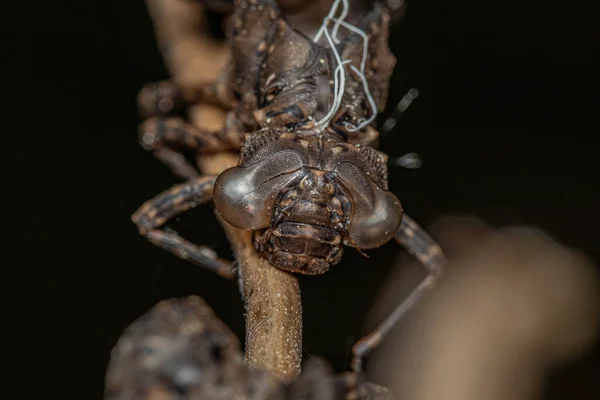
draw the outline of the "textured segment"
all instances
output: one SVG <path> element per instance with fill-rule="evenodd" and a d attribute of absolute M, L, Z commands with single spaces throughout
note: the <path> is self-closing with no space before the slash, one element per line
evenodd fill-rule
<path fill-rule="evenodd" d="M 383 152 L 378 151 L 371 147 L 361 147 L 359 151 L 361 155 L 365 158 L 367 166 L 370 170 L 370 175 L 373 180 L 384 190 L 388 190 L 388 172 L 387 161 L 388 157 Z"/>
<path fill-rule="evenodd" d="M 254 133 L 246 135 L 246 137 L 241 149 L 240 160 L 242 164 L 250 158 L 260 149 L 266 145 L 279 138 L 279 133 L 275 131 L 268 129 L 263 129 Z"/>

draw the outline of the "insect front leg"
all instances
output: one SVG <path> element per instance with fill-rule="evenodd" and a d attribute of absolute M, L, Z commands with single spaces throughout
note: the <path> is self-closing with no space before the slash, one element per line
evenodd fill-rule
<path fill-rule="evenodd" d="M 152 117 L 145 120 L 141 125 L 139 131 L 139 140 L 142 147 L 151 152 L 173 172 L 177 177 L 187 180 L 197 178 L 199 173 L 195 166 L 190 163 L 180 151 L 187 151 L 195 155 L 201 152 L 216 152 L 226 150 L 231 146 L 223 140 L 220 132 L 211 132 L 200 129 L 186 122 L 182 117 Z"/>
<path fill-rule="evenodd" d="M 396 307 L 386 319 L 370 333 L 358 341 L 353 347 L 352 369 L 356 372 L 362 371 L 363 357 L 378 346 L 386 335 L 392 328 L 418 301 L 424 294 L 435 286 L 445 264 L 446 258 L 439 245 L 413 220 L 405 214 L 402 219 L 401 225 L 395 235 L 395 240 L 406 248 L 408 252 L 420 261 L 428 271 L 428 275 L 406 299 Z"/>
<path fill-rule="evenodd" d="M 132 221 L 137 225 L 139 232 L 155 245 L 197 265 L 207 268 L 226 278 L 233 278 L 235 274 L 232 263 L 218 257 L 212 249 L 191 243 L 182 238 L 174 232 L 167 232 L 161 228 L 168 220 L 194 207 L 212 200 L 216 176 L 202 176 L 187 182 L 176 185 L 143 204 L 132 216 Z"/>

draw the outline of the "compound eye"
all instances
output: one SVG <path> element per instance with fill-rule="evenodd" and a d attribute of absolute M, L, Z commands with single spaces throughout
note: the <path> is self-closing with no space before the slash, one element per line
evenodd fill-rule
<path fill-rule="evenodd" d="M 354 164 L 349 162 L 339 164 L 335 171 L 339 180 L 344 188 L 351 201 L 352 209 L 348 231 L 350 237 L 359 249 L 367 249 L 379 247 L 391 239 L 396 232 L 402 219 L 403 211 L 399 200 L 391 193 L 380 188 Z"/>
<path fill-rule="evenodd" d="M 269 226 L 275 202 L 280 191 L 298 177 L 304 164 L 302 156 L 294 150 L 284 150 L 277 153 L 249 166 L 240 166 L 231 168 L 223 172 L 216 180 L 214 192 L 214 199 L 216 208 L 220 215 L 230 224 L 240 229 L 251 230 L 260 229 Z"/>

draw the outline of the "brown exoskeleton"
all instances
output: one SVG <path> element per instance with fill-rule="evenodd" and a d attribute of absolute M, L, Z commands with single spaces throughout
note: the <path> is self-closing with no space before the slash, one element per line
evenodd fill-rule
<path fill-rule="evenodd" d="M 245 148 L 252 147 L 252 151 L 243 152 L 239 165 L 222 173 L 215 183 L 215 206 L 225 220 L 240 229 L 254 230 L 255 248 L 275 266 L 294 272 L 314 275 L 323 273 L 341 260 L 344 244 L 361 249 L 369 249 L 381 246 L 395 235 L 402 219 L 402 208 L 397 198 L 388 191 L 385 158 L 370 147 L 358 147 L 343 141 L 336 134 L 318 133 L 313 130 L 284 133 L 268 129 L 255 134 L 246 141 Z"/>
<path fill-rule="evenodd" d="M 174 233 L 159 229 L 167 220 L 191 208 L 214 199 L 217 211 L 224 220 L 237 228 L 253 231 L 256 250 L 276 267 L 301 274 L 322 274 L 341 260 L 344 244 L 362 250 L 376 248 L 394 238 L 425 264 L 431 274 L 402 305 L 374 332 L 355 345 L 353 367 L 359 371 L 362 355 L 378 343 L 382 336 L 436 279 L 445 259 L 439 247 L 414 221 L 404 214 L 399 201 L 387 188 L 387 156 L 371 147 L 378 135 L 368 117 L 384 108 L 395 60 L 388 47 L 390 12 L 382 5 L 357 2 L 346 19 L 358 29 L 339 30 L 339 39 L 328 34 L 311 40 L 288 24 L 273 0 L 236 0 L 228 31 L 231 61 L 216 83 L 197 90 L 190 96 L 168 83 L 147 87 L 141 92 L 140 101 L 144 115 L 151 116 L 142 124 L 140 141 L 180 177 L 187 180 L 144 204 L 132 217 L 141 233 L 156 245 L 192 262 L 205 266 L 226 277 L 235 275 L 231 263 L 221 259 L 210 249 L 190 243 Z M 167 115 L 175 106 L 185 104 L 185 98 L 217 103 L 229 110 L 224 129 L 212 132 Z M 225 171 L 218 177 L 200 176 L 179 152 L 180 148 L 198 154 L 242 149 L 238 165 Z M 347 63 L 361 65 L 361 69 L 343 67 Z"/>
<path fill-rule="evenodd" d="M 156 399 L 217 400 L 342 400 L 351 395 L 356 399 L 393 400 L 387 389 L 368 381 L 353 382 L 348 374 L 336 376 L 326 362 L 314 357 L 306 362 L 304 371 L 294 383 L 283 384 L 267 371 L 248 367 L 243 359 L 239 340 L 215 315 L 209 306 L 198 295 L 184 298 L 163 300 L 135 321 L 125 330 L 112 350 L 106 374 L 104 400 Z"/>

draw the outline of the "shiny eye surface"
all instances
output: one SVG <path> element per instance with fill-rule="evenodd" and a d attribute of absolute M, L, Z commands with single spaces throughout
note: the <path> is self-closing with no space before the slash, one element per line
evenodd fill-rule
<path fill-rule="evenodd" d="M 303 157 L 297 152 L 293 150 L 282 150 L 248 166 L 240 166 L 231 168 L 225 171 L 217 178 L 214 191 L 214 199 L 216 208 L 220 215 L 230 224 L 240 229 L 253 230 L 268 227 L 277 196 L 282 189 L 303 174 L 301 170 L 305 163 Z"/>
<path fill-rule="evenodd" d="M 400 224 L 403 213 L 400 202 L 393 194 L 378 187 L 361 169 L 351 162 L 343 162 L 335 170 L 338 180 L 344 188 L 351 200 L 352 210 L 348 231 L 351 238 L 358 248 L 367 249 L 378 247 L 385 243 L 393 237 Z"/>

